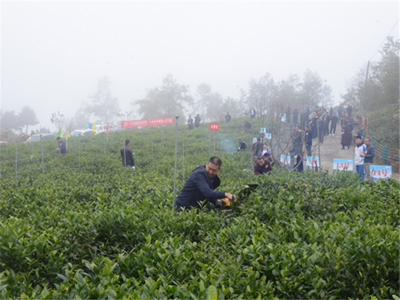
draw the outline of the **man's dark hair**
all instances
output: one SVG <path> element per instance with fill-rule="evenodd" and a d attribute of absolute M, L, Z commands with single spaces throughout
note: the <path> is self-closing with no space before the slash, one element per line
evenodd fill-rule
<path fill-rule="evenodd" d="M 263 154 L 264 157 L 270 157 L 270 154 L 266 152 L 266 153 Z"/>
<path fill-rule="evenodd" d="M 125 145 L 128 146 L 130 142 L 130 139 L 126 139 L 125 141 Z"/>
<path fill-rule="evenodd" d="M 361 139 L 362 140 L 361 136 L 356 136 L 356 139 Z"/>
<path fill-rule="evenodd" d="M 365 137 L 364 140 L 368 139 L 370 141 L 372 140 L 368 137 Z"/>
<path fill-rule="evenodd" d="M 61 137 L 56 137 L 56 140 L 60 140 L 59 139 L 61 140 Z"/>
<path fill-rule="evenodd" d="M 222 162 L 220 158 L 216 157 L 211 157 L 208 162 L 209 163 L 210 163 L 219 167 L 220 168 L 221 168 Z"/>

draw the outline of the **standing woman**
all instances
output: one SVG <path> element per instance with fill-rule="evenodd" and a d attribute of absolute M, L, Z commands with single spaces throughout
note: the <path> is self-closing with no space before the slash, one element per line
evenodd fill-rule
<path fill-rule="evenodd" d="M 260 156 L 262 156 L 266 153 L 269 153 L 267 154 L 271 155 L 271 150 L 269 148 L 267 143 L 263 143 L 263 148 L 261 152 Z"/>
<path fill-rule="evenodd" d="M 352 140 L 352 131 L 348 122 L 348 124 L 342 126 L 342 135 L 341 139 L 342 149 L 340 150 L 344 150 L 345 148 L 345 146 L 347 146 L 349 150 Z"/>

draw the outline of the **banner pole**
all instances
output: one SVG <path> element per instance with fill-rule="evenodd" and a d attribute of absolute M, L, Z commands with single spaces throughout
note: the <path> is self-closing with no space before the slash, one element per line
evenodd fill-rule
<path fill-rule="evenodd" d="M 214 157 L 215 155 L 215 134 L 216 134 L 214 130 Z"/>
<path fill-rule="evenodd" d="M 43 179 L 43 183 L 45 183 L 45 178 L 44 167 L 44 163 L 43 148 L 43 144 L 42 135 L 40 135 L 41 145 L 41 149 L 42 161 L 42 165 Z"/>
<path fill-rule="evenodd" d="M 17 143 L 16 141 L 16 145 L 15 160 L 15 170 L 16 182 L 17 180 Z"/>
<path fill-rule="evenodd" d="M 79 168 L 80 170 L 81 162 L 80 156 L 81 150 L 81 141 L 79 136 Z"/>
<path fill-rule="evenodd" d="M 174 174 L 174 207 L 176 203 L 176 182 L 177 164 L 177 143 L 178 125 L 178 120 L 179 116 L 174 117 L 176 118 L 175 139 L 175 157 Z"/>
<path fill-rule="evenodd" d="M 185 179 L 184 164 L 184 132 L 183 130 L 182 141 L 182 177 L 183 183 Z"/>
<path fill-rule="evenodd" d="M 151 133 L 151 144 L 152 158 L 153 163 L 154 163 L 154 159 L 153 146 L 153 133 Z"/>
<path fill-rule="evenodd" d="M 320 185 L 321 187 L 322 180 L 321 176 L 322 176 L 321 170 L 321 166 L 320 149 L 320 142 L 319 127 L 319 123 L 317 120 L 317 132 L 318 138 L 317 136 L 318 146 L 318 150 L 319 164 L 318 162 L 319 166 L 319 171 L 318 169 L 319 173 L 320 181 Z M 319 120 L 319 117 L 318 118 Z M 317 166 L 318 168 L 318 165 Z"/>

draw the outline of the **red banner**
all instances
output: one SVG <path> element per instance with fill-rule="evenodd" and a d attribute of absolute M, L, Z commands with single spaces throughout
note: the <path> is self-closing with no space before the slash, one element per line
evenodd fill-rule
<path fill-rule="evenodd" d="M 219 131 L 219 123 L 209 123 L 209 127 L 211 131 Z"/>
<path fill-rule="evenodd" d="M 152 119 L 142 120 L 122 121 L 121 122 L 121 128 L 127 128 L 140 127 L 158 125 L 164 125 L 173 124 L 174 122 L 173 117 L 169 118 Z"/>

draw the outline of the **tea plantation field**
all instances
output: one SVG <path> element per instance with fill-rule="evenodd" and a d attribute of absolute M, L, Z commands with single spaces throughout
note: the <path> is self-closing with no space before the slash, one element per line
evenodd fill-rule
<path fill-rule="evenodd" d="M 255 177 L 250 170 L 250 153 L 232 153 L 235 149 L 234 138 L 241 137 L 249 144 L 253 134 L 235 135 L 233 124 L 222 124 L 216 138 L 216 154 L 223 160 L 220 190 L 236 194 L 249 183 L 256 183 L 260 186 L 229 212 L 209 211 L 193 211 L 177 214 L 173 210 L 174 144 L 174 127 L 138 129 L 110 133 L 108 143 L 104 135 L 69 139 L 67 156 L 55 154 L 56 141 L 44 142 L 45 183 L 43 179 L 40 143 L 17 145 L 18 166 L 16 175 L 15 145 L 0 145 L 0 298 L 60 298 L 93 299 L 105 298 L 162 299 L 272 299 L 315 298 L 334 299 L 365 298 L 392 299 L 399 295 L 399 257 L 400 239 L 399 216 L 400 186 L 397 181 L 361 182 L 351 172 L 329 175 L 324 171 L 321 184 L 318 174 L 307 172 L 301 173 L 276 170 L 273 175 Z M 187 132 L 186 126 L 179 127 L 177 187 L 179 192 L 191 171 L 208 160 L 213 153 L 213 136 L 209 136 L 208 125 Z M 137 170 L 125 170 L 122 166 L 119 151 L 125 138 L 131 138 Z M 185 155 L 183 174 L 182 147 L 183 131 Z"/>

